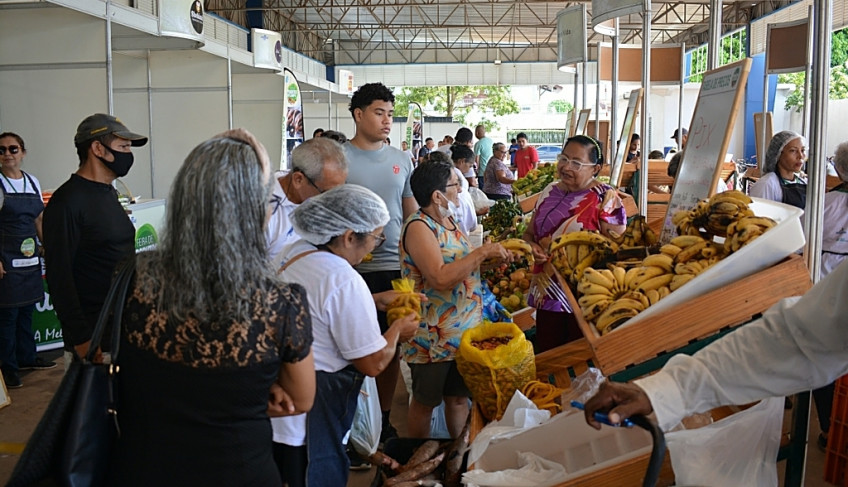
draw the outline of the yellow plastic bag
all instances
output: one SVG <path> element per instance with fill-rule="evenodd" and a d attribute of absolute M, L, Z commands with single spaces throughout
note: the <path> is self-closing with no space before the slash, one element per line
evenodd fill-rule
<path fill-rule="evenodd" d="M 465 331 L 462 336 L 456 360 L 458 369 L 471 393 L 474 400 L 480 405 L 483 415 L 489 420 L 499 420 L 516 390 L 537 377 L 532 343 L 526 340 L 524 333 L 514 323 L 493 323 L 485 321 L 479 326 Z"/>
<path fill-rule="evenodd" d="M 421 306 L 419 294 L 415 292 L 414 285 L 414 280 L 406 278 L 392 280 L 392 285 L 394 290 L 400 293 L 387 307 L 387 320 L 389 324 L 400 318 L 408 315 L 414 311 L 420 320 L 421 314 Z"/>

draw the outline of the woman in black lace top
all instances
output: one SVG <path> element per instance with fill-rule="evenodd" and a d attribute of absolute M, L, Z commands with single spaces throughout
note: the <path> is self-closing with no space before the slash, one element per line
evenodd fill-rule
<path fill-rule="evenodd" d="M 236 129 L 202 143 L 191 152 L 176 177 L 168 201 L 165 237 L 157 250 L 138 255 L 137 277 L 124 311 L 119 383 L 119 420 L 121 432 L 111 475 L 113 485 L 280 486 L 281 482 L 272 455 L 270 413 L 277 415 L 303 413 L 311 408 L 315 389 L 311 325 L 305 293 L 300 286 L 284 284 L 276 275 L 267 258 L 263 231 L 272 181 L 266 151 L 248 132 Z"/>

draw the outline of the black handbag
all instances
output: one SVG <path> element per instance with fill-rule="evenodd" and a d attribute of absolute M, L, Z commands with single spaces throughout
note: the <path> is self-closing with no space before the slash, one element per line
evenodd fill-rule
<path fill-rule="evenodd" d="M 119 433 L 115 392 L 115 383 L 118 371 L 117 361 L 120 341 L 121 318 L 128 288 L 135 272 L 135 258 L 121 264 L 113 280 L 97 322 L 86 358 L 73 360 L 55 394 L 31 436 L 13 471 L 7 487 L 47 486 L 92 487 L 104 485 L 108 475 L 110 456 Z M 96 364 L 92 362 L 100 345 L 106 326 L 110 320 L 112 326 L 111 345 L 111 364 Z"/>

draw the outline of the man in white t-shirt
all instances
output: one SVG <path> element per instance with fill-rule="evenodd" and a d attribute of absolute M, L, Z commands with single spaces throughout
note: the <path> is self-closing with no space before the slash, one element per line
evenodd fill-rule
<path fill-rule="evenodd" d="M 275 184 L 270 203 L 271 213 L 265 232 L 270 260 L 278 264 L 282 264 L 283 248 L 299 239 L 290 221 L 290 215 L 298 205 L 310 197 L 345 183 L 348 173 L 348 166 L 342 146 L 330 138 L 316 137 L 301 144 L 292 151 L 292 170 L 288 172 L 282 171 L 277 173 L 277 184 Z"/>

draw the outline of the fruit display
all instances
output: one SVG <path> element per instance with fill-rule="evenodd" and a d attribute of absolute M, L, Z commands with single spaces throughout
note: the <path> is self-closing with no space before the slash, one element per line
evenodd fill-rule
<path fill-rule="evenodd" d="M 702 200 L 691 210 L 678 212 L 674 217 L 679 231 L 685 232 L 659 248 L 660 253 L 647 256 L 636 266 L 629 269 L 619 265 L 609 264 L 607 269 L 583 268 L 576 289 L 578 302 L 585 320 L 595 326 L 600 334 L 604 335 L 680 288 L 709 268 L 774 226 L 776 222 L 770 218 L 754 216 L 745 200 L 747 196 L 734 194 L 723 197 L 715 196 L 708 200 Z M 724 236 L 724 242 L 714 241 L 713 236 Z"/>
<path fill-rule="evenodd" d="M 510 312 L 514 312 L 527 306 L 526 294 L 530 286 L 530 274 L 529 267 L 526 261 L 522 259 L 511 264 L 503 264 L 497 267 L 484 271 L 482 277 L 486 280 L 489 287 L 502 305 Z"/>
<path fill-rule="evenodd" d="M 489 236 L 492 241 L 498 241 L 510 238 L 521 238 L 525 231 L 530 217 L 525 217 L 519 204 L 511 199 L 506 200 L 499 200 L 490 208 L 488 213 L 482 220 L 484 231 L 490 231 Z"/>
<path fill-rule="evenodd" d="M 587 231 L 579 231 L 561 235 L 552 241 L 549 247 L 548 254 L 554 267 L 572 286 L 576 286 L 587 268 L 601 264 L 615 255 L 618 250 L 618 244 L 598 233 Z"/>
<path fill-rule="evenodd" d="M 618 237 L 614 231 L 610 232 L 613 239 L 621 248 L 634 247 L 640 246 L 649 247 L 655 245 L 658 241 L 658 236 L 648 225 L 644 215 L 635 215 L 630 219 L 626 228 L 623 234 Z"/>
<path fill-rule="evenodd" d="M 512 184 L 514 194 L 518 196 L 528 196 L 540 192 L 551 183 L 553 182 L 556 176 L 556 164 L 549 164 L 547 165 L 541 165 L 536 169 L 529 171 L 524 177 L 519 179 Z"/>

